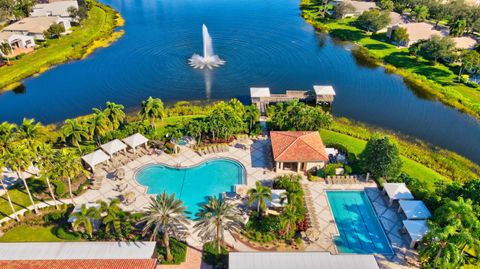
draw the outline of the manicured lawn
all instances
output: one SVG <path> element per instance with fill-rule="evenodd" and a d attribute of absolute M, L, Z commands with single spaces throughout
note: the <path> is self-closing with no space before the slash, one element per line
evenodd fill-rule
<path fill-rule="evenodd" d="M 426 188 L 433 188 L 435 181 L 450 181 L 448 179 L 429 168 L 424 166 L 421 164 L 409 159 L 402 156 L 403 166 L 403 171 L 410 176 L 418 179 L 424 183 Z M 365 147 L 366 141 L 359 139 L 343 134 L 328 130 L 323 130 L 323 128 L 320 132 L 324 143 L 329 144 L 335 143 L 336 144 L 340 144 L 344 146 L 351 152 L 357 155 L 361 153 Z"/>
<path fill-rule="evenodd" d="M 15 210 L 19 210 L 26 207 L 31 205 L 28 195 L 24 189 L 11 189 L 9 192 L 11 198 L 14 206 Z M 6 195 L 2 195 L 1 197 L 0 195 L 0 219 L 11 214 L 12 214 Z"/>
<path fill-rule="evenodd" d="M 0 242 L 58 242 L 65 241 L 55 236 L 53 232 L 54 226 L 49 226 L 45 227 L 41 226 L 17 226 L 6 233 L 0 238 Z"/>
<path fill-rule="evenodd" d="M 89 17 L 83 21 L 81 27 L 72 27 L 73 33 L 58 39 L 48 41 L 48 47 L 40 48 L 33 53 L 13 62 L 13 65 L 0 68 L 0 88 L 4 87 L 39 72 L 46 70 L 51 66 L 57 64 L 73 59 L 79 59 L 89 52 L 89 48 L 92 44 L 98 48 L 103 44 L 98 44 L 94 41 L 104 40 L 107 45 L 108 40 L 119 36 L 111 33 L 117 25 L 116 14 L 114 10 L 106 6 L 95 3 L 89 12 Z"/>

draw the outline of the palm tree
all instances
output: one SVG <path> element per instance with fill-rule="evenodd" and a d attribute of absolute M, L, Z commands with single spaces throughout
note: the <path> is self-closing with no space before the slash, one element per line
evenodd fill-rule
<path fill-rule="evenodd" d="M 0 51 L 3 56 L 6 57 L 8 65 L 9 64 L 10 64 L 9 56 L 12 52 L 12 48 L 11 48 L 10 44 L 7 43 L 9 42 L 1 42 L 0 45 Z"/>
<path fill-rule="evenodd" d="M 298 219 L 298 215 L 296 211 L 296 207 L 292 205 L 286 206 L 283 212 L 280 216 L 280 222 L 286 233 L 285 233 L 288 238 L 289 236 L 291 231 L 296 228 L 296 223 Z"/>
<path fill-rule="evenodd" d="M 149 232 L 151 232 L 150 240 L 156 240 L 156 236 L 161 233 L 163 237 L 162 239 L 164 247 L 166 248 L 167 258 L 166 256 L 167 261 L 171 261 L 173 258 L 170 251 L 170 234 L 174 235 L 181 229 L 185 229 L 189 222 L 184 214 L 186 209 L 182 201 L 175 199 L 175 194 L 169 195 L 165 192 L 165 193 L 157 195 L 156 198 L 151 198 L 150 204 L 147 209 L 144 217 L 140 220 L 145 223 L 143 230 L 143 235 L 145 235 Z"/>
<path fill-rule="evenodd" d="M 41 131 L 42 126 L 40 122 L 35 122 L 35 119 L 28 119 L 24 118 L 21 125 L 18 126 L 17 130 L 18 136 L 22 139 L 24 139 L 33 140 L 37 138 L 42 134 L 42 129 Z"/>
<path fill-rule="evenodd" d="M 458 247 L 454 242 L 454 238 L 456 233 L 456 228 L 453 226 L 440 227 L 432 222 L 429 231 L 423 240 L 423 245 L 419 252 L 421 260 L 427 261 L 433 268 L 453 268 L 457 266 L 461 259 L 460 251 Z"/>
<path fill-rule="evenodd" d="M 198 231 L 200 237 L 209 240 L 213 239 L 216 241 L 217 249 L 217 253 L 221 254 L 221 247 L 224 243 L 224 233 L 225 231 L 229 233 L 237 232 L 242 227 L 242 223 L 239 216 L 240 216 L 237 206 L 224 201 L 215 197 L 209 197 L 207 203 L 203 204 L 200 210 L 196 215 L 197 217 L 197 222 L 194 226 L 196 232 Z"/>
<path fill-rule="evenodd" d="M 23 175 L 23 172 L 27 171 L 30 166 L 32 165 L 33 153 L 29 150 L 25 144 L 21 143 L 10 143 L 5 152 L 6 155 L 4 160 L 6 165 L 11 169 L 16 172 L 18 177 L 22 180 L 23 184 L 25 187 L 30 200 L 35 212 L 38 213 L 37 205 L 35 204 L 31 193 L 26 180 Z"/>
<path fill-rule="evenodd" d="M 49 179 L 53 171 L 55 159 L 54 158 L 54 151 L 50 145 L 45 143 L 42 143 L 37 146 L 36 152 L 37 154 L 37 164 L 39 167 L 41 175 L 43 175 L 45 179 L 52 199 L 55 204 L 56 208 L 59 209 L 59 206 L 56 199 Z"/>
<path fill-rule="evenodd" d="M 62 131 L 63 136 L 64 140 L 69 142 L 71 145 L 77 147 L 80 151 L 80 145 L 79 143 L 83 140 L 88 139 L 89 137 L 88 133 L 85 127 L 76 119 L 67 119 L 61 129 Z"/>
<path fill-rule="evenodd" d="M 123 105 L 114 103 L 115 102 L 107 102 L 106 104 L 106 108 L 104 111 L 104 113 L 110 121 L 114 129 L 117 129 L 120 125 L 124 121 L 126 116 L 124 110 L 123 112 L 124 107 Z"/>
<path fill-rule="evenodd" d="M 19 221 L 18 215 L 17 215 L 12 202 L 11 198 L 9 194 L 9 191 L 5 185 L 3 179 L 3 168 L 5 167 L 4 157 L 4 153 L 0 151 L 0 184 L 4 190 L 7 197 L 8 202 L 11 209 L 12 213 L 17 221 Z"/>
<path fill-rule="evenodd" d="M 249 129 L 249 134 L 252 130 L 254 125 L 260 116 L 260 111 L 256 105 L 252 104 L 253 105 L 247 106 L 245 108 L 245 113 L 244 115 L 245 119 L 248 123 Z"/>
<path fill-rule="evenodd" d="M 98 219 L 100 216 L 100 212 L 95 207 L 91 207 L 87 208 L 85 204 L 83 204 L 80 211 L 73 213 L 72 216 L 76 218 L 74 222 L 73 221 L 72 226 L 75 231 L 79 231 L 82 227 L 83 228 L 85 232 L 90 236 L 88 237 L 92 237 L 93 229 L 92 220 Z"/>
<path fill-rule="evenodd" d="M 122 223 L 120 214 L 121 210 L 119 206 L 121 202 L 117 199 L 113 199 L 108 203 L 104 201 L 99 201 L 100 207 L 100 211 L 105 215 L 102 222 L 105 226 L 105 233 L 112 233 L 116 235 L 121 237 L 121 228 Z"/>
<path fill-rule="evenodd" d="M 200 143 L 202 131 L 203 125 L 202 127 L 202 122 L 198 120 L 194 120 L 190 122 L 189 122 L 186 127 L 186 131 L 187 135 L 194 137 L 198 145 L 199 142 Z"/>
<path fill-rule="evenodd" d="M 55 158 L 56 159 L 55 174 L 63 178 L 67 178 L 69 189 L 69 193 L 72 203 L 75 204 L 73 197 L 72 184 L 72 178 L 73 178 L 86 172 L 83 167 L 81 163 L 78 155 L 74 152 L 68 149 L 64 148 L 64 149 L 58 151 Z"/>
<path fill-rule="evenodd" d="M 140 112 L 139 113 L 140 118 L 149 122 L 152 127 L 156 130 L 156 122 L 157 120 L 161 120 L 163 117 L 164 111 L 164 107 L 163 103 L 160 98 L 155 98 L 149 97 L 146 101 L 142 101 L 141 106 L 142 107 Z"/>
<path fill-rule="evenodd" d="M 0 125 L 0 149 L 5 149 L 8 143 L 9 143 L 13 140 L 15 131 L 17 128 L 17 126 L 8 122 L 2 122 Z"/>
<path fill-rule="evenodd" d="M 87 121 L 88 128 L 91 136 L 93 136 L 99 147 L 101 143 L 100 141 L 100 137 L 104 135 L 109 129 L 109 121 L 106 115 L 101 111 L 97 109 L 94 109 L 94 113 Z"/>
<path fill-rule="evenodd" d="M 248 190 L 248 194 L 249 198 L 248 201 L 248 205 L 251 206 L 255 201 L 257 204 L 257 211 L 261 217 L 263 212 L 266 208 L 266 200 L 272 200 L 272 192 L 270 188 L 265 186 L 262 186 L 260 182 L 258 180 L 256 183 L 256 187 L 257 188 Z"/>

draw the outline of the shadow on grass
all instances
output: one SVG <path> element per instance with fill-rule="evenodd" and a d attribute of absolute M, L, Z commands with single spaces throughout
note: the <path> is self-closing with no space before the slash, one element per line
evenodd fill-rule
<path fill-rule="evenodd" d="M 367 49 L 374 50 L 380 50 L 389 49 L 390 47 L 384 44 L 368 44 L 363 46 L 367 48 Z"/>
<path fill-rule="evenodd" d="M 338 38 L 345 40 L 352 41 L 358 41 L 362 39 L 367 36 L 360 30 L 342 29 L 335 29 L 330 31 L 330 34 L 335 37 Z"/>

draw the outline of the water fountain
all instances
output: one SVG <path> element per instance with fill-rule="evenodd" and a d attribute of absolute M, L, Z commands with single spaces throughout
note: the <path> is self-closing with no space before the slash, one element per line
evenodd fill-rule
<path fill-rule="evenodd" d="M 193 67 L 197 69 L 203 69 L 206 67 L 210 69 L 225 64 L 225 61 L 219 58 L 219 56 L 214 54 L 212 43 L 212 39 L 208 32 L 208 29 L 204 23 L 202 27 L 203 41 L 203 56 L 197 54 L 193 54 L 193 55 L 189 60 L 189 64 Z"/>

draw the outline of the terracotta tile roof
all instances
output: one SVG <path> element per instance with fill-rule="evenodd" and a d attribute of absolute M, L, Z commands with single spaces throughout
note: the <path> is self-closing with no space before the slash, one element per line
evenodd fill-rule
<path fill-rule="evenodd" d="M 95 259 L 93 260 L 80 259 L 76 260 L 7 260 L 0 261 L 0 268 L 5 269 L 154 269 L 156 266 L 156 259 Z"/>
<path fill-rule="evenodd" d="M 318 132 L 292 131 L 274 131 L 270 132 L 274 161 L 288 162 L 309 161 L 324 161 L 328 160 L 328 155 L 325 150 L 325 147 Z"/>

